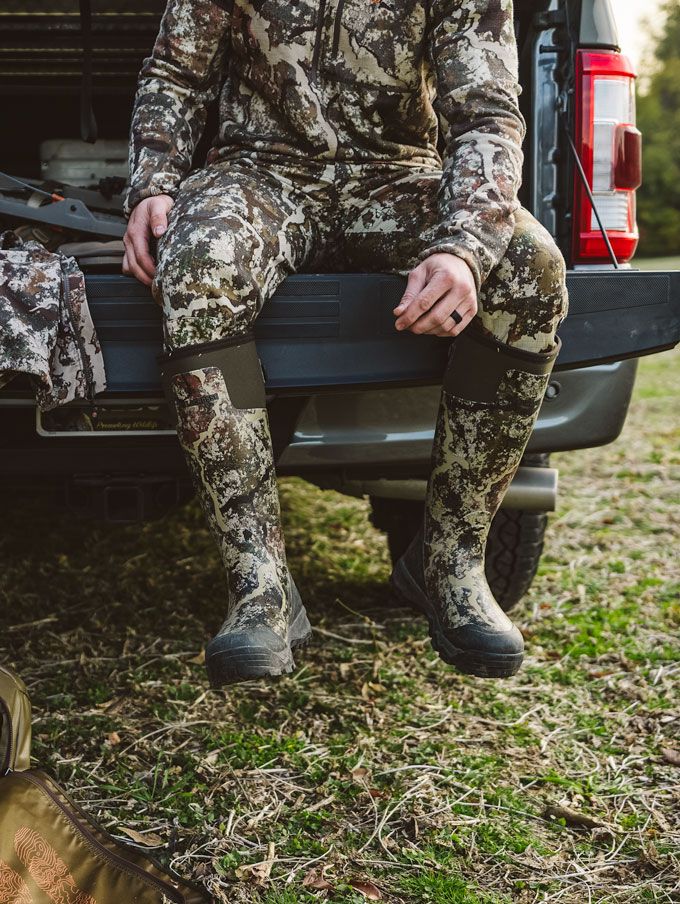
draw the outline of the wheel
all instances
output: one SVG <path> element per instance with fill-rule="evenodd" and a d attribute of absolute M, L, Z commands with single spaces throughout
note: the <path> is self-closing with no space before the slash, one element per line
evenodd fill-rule
<path fill-rule="evenodd" d="M 507 509 L 500 509 L 492 522 L 487 545 L 485 567 L 487 580 L 497 602 L 506 612 L 516 606 L 529 589 L 536 574 L 544 544 L 544 538 L 547 521 L 547 513 L 541 512 Z"/>
<path fill-rule="evenodd" d="M 535 576 L 543 549 L 547 518 L 547 513 L 501 508 L 492 521 L 487 544 L 485 570 L 489 585 L 500 606 L 506 611 L 516 606 L 528 590 Z M 423 503 L 416 501 L 371 497 L 371 522 L 386 533 L 392 562 L 396 562 L 405 550 L 421 524 L 423 515 Z M 524 462 L 533 466 L 548 467 L 548 455 L 532 455 L 525 458 Z"/>

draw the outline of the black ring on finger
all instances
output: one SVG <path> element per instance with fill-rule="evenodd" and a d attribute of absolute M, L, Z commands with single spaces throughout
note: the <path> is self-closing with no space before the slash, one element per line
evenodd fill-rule
<path fill-rule="evenodd" d="M 458 312 L 459 311 L 455 310 L 450 315 L 453 320 L 454 320 L 456 324 L 460 324 L 462 322 L 463 318 Z"/>

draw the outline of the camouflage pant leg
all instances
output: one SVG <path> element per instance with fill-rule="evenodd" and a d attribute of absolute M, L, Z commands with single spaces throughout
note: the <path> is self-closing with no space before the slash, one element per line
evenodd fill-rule
<path fill-rule="evenodd" d="M 567 309 L 564 259 L 549 234 L 524 208 L 516 213 L 514 233 L 504 257 L 485 281 L 479 294 L 477 323 L 492 337 L 508 370 L 495 393 L 477 394 L 481 373 L 474 373 L 476 364 L 464 372 L 456 363 L 456 345 L 446 373 L 448 378 L 455 372 L 456 393 L 443 387 L 436 424 L 423 530 L 413 543 L 420 544 L 424 591 L 453 647 L 490 651 L 491 657 L 509 655 L 498 674 L 511 674 L 521 663 L 522 638 L 498 606 L 486 581 L 484 559 L 489 526 L 515 473 L 531 433 L 549 377 L 531 373 L 527 360 L 537 361 L 545 353 L 554 354 L 556 330 Z M 355 189 L 344 198 L 348 217 L 345 233 L 347 261 L 353 269 L 393 270 L 404 275 L 417 263 L 417 253 L 429 244 L 432 229 L 437 227 L 439 172 L 408 172 L 386 179 L 383 174 L 363 180 L 365 191 Z M 472 353 L 473 362 L 481 357 L 479 344 Z"/>
<path fill-rule="evenodd" d="M 391 271 L 406 275 L 418 263 L 416 255 L 430 244 L 439 223 L 437 196 L 440 185 L 441 170 L 372 167 L 357 168 L 355 176 L 342 188 L 346 267 L 358 271 Z M 552 347 L 556 331 L 568 308 L 564 260 L 551 235 L 525 208 L 519 208 L 515 215 L 515 230 L 504 257 L 484 283 L 478 296 L 478 320 L 483 328 L 501 342 L 528 351 L 544 351 Z"/>
<path fill-rule="evenodd" d="M 459 369 L 457 382 L 461 388 L 454 391 L 444 388 L 441 395 L 432 451 L 432 468 L 427 489 L 425 525 L 425 577 L 429 596 L 441 602 L 444 622 L 451 629 L 473 622 L 495 630 L 509 631 L 510 622 L 496 605 L 485 577 L 485 552 L 490 525 L 514 477 L 533 429 L 549 379 L 549 371 L 541 375 L 526 372 L 521 359 L 505 358 L 505 375 L 494 396 L 490 393 L 480 402 L 467 392 L 468 384 L 472 390 L 482 374 L 473 367 L 462 375 Z M 455 366 L 455 350 L 449 371 Z"/>
<path fill-rule="evenodd" d="M 262 305 L 283 279 L 314 249 L 324 218 L 314 211 L 313 194 L 305 210 L 295 184 L 304 182 L 307 171 L 264 170 L 248 158 L 200 170 L 184 182 L 170 214 L 168 230 L 159 244 L 154 293 L 163 304 L 166 349 L 185 356 L 200 343 L 206 366 L 188 365 L 165 381 L 177 411 L 178 435 L 211 530 L 217 540 L 227 577 L 229 600 L 228 615 L 217 637 L 265 630 L 285 639 L 291 608 L 291 596 L 267 409 L 263 406 L 242 408 L 236 401 L 236 388 L 226 380 L 221 367 L 214 365 L 230 354 L 224 343 L 231 337 L 247 336 Z M 323 195 L 326 183 L 310 174 L 311 191 Z"/>
<path fill-rule="evenodd" d="M 260 165 L 251 157 L 241 157 L 199 170 L 184 181 L 169 215 L 167 232 L 158 240 L 157 271 L 152 290 L 163 308 L 165 343 L 168 350 L 248 333 L 263 304 L 285 277 L 296 269 L 323 240 L 323 230 L 329 219 L 320 213 L 329 185 L 324 166 Z"/>
<path fill-rule="evenodd" d="M 241 408 L 234 405 L 221 369 L 206 362 L 206 366 L 176 374 L 171 379 L 171 393 L 176 403 L 178 417 L 177 432 L 197 491 L 212 532 L 217 542 L 226 575 L 230 601 L 228 619 L 230 629 L 242 629 L 251 626 L 264 615 L 269 627 L 281 636 L 285 634 L 286 611 L 281 599 L 288 582 L 285 549 L 268 418 L 266 408 Z"/>

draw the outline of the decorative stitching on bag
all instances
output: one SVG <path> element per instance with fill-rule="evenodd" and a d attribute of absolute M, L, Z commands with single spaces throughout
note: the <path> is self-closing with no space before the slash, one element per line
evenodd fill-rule
<path fill-rule="evenodd" d="M 23 825 L 17 831 L 14 838 L 15 849 L 18 857 L 40 889 L 56 904 L 97 904 L 96 900 L 77 887 L 66 863 L 62 861 L 57 852 L 39 833 Z"/>
<path fill-rule="evenodd" d="M 8 864 L 0 859 L 0 902 L 10 904 L 32 904 L 32 897 L 30 891 L 20 875 L 13 870 Z"/>

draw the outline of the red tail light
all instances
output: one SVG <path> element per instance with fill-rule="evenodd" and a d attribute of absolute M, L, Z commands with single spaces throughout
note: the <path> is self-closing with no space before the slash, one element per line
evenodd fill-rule
<path fill-rule="evenodd" d="M 635 125 L 635 73 L 627 56 L 612 52 L 577 51 L 576 146 L 602 222 L 618 261 L 625 262 L 631 259 L 636 249 L 639 238 L 636 222 L 635 191 L 641 183 L 641 136 Z M 611 258 L 587 192 L 576 172 L 574 207 L 574 260 L 581 263 L 609 262 Z"/>

